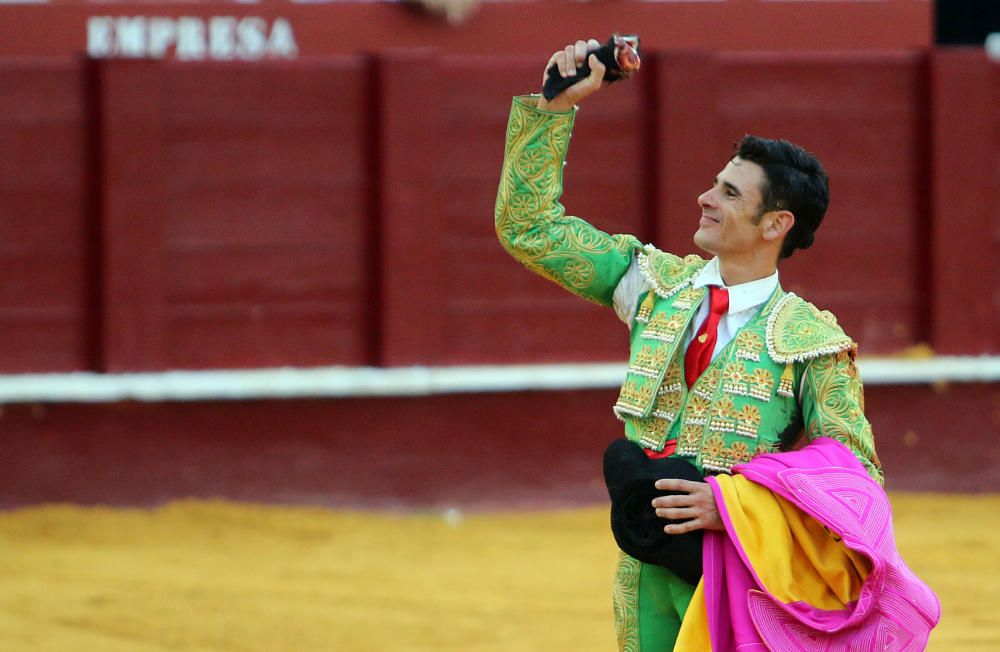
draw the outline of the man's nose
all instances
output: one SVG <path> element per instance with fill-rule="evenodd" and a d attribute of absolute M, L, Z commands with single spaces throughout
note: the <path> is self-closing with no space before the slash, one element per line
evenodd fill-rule
<path fill-rule="evenodd" d="M 716 204 L 713 191 L 711 189 L 704 192 L 698 197 L 698 203 L 700 207 L 707 208 L 713 208 L 717 207 Z"/>

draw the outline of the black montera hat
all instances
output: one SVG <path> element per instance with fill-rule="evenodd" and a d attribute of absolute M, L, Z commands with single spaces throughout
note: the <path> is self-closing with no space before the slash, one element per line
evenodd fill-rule
<path fill-rule="evenodd" d="M 611 528 L 618 546 L 627 554 L 640 561 L 665 567 L 682 579 L 696 585 L 702 574 L 702 529 L 678 535 L 667 535 L 662 528 L 667 524 L 683 522 L 657 517 L 651 503 L 655 497 L 676 494 L 680 492 L 657 490 L 654 485 L 657 479 L 676 478 L 694 481 L 704 481 L 702 475 L 691 463 L 676 457 L 650 459 L 640 446 L 626 439 L 619 439 L 610 444 L 604 453 L 604 475 L 611 502 Z"/>

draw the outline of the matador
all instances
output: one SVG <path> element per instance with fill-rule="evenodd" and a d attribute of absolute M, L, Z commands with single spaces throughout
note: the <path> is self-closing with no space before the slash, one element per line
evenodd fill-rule
<path fill-rule="evenodd" d="M 832 316 L 779 285 L 778 262 L 810 246 L 828 205 L 828 179 L 818 159 L 790 142 L 747 136 L 738 142 L 733 156 L 697 200 L 700 214 L 693 244 L 709 255 L 675 255 L 644 244 L 631 235 L 609 235 L 577 217 L 567 216 L 560 202 L 564 164 L 579 101 L 600 88 L 603 65 L 587 52 L 597 43 L 580 41 L 554 54 L 544 69 L 555 65 L 563 76 L 573 76 L 576 66 L 587 59 L 592 74 L 550 101 L 536 95 L 514 97 L 509 119 L 503 167 L 495 209 L 495 229 L 504 248 L 523 265 L 582 298 L 612 308 L 629 329 L 630 349 L 627 373 L 612 412 L 623 422 L 625 436 L 652 457 L 675 456 L 689 460 L 702 474 L 722 476 L 763 454 L 795 450 L 824 437 L 844 445 L 872 480 L 882 485 L 882 473 L 863 405 L 862 383 L 855 365 L 856 345 Z M 613 595 L 618 640 L 621 650 L 672 650 L 696 587 L 663 568 L 620 554 Z M 680 493 L 654 501 L 657 516 L 682 522 L 666 526 L 667 532 L 679 534 L 697 529 L 724 529 L 708 486 L 663 483 Z"/>

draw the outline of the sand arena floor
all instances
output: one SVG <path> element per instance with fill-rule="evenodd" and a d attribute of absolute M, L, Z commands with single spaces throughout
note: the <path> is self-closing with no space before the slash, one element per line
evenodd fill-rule
<path fill-rule="evenodd" d="M 150 510 L 45 506 L 0 513 L 0 649 L 4 652 L 144 652 L 176 650 L 228 652 L 371 651 L 607 651 L 615 649 L 609 593 L 615 550 L 607 530 L 605 508 L 530 513 L 469 515 L 357 513 L 310 508 L 287 508 L 186 500 Z M 939 592 L 945 615 L 928 648 L 940 652 L 996 651 L 1000 644 L 1000 496 L 893 495 L 899 546 L 912 569 Z"/>

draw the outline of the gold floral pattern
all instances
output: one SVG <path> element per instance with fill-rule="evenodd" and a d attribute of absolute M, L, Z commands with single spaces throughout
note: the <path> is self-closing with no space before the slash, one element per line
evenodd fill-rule
<path fill-rule="evenodd" d="M 636 419 L 634 422 L 636 426 L 640 444 L 647 448 L 659 451 L 662 450 L 668 434 L 670 422 L 664 419 L 658 418 L 650 418 L 646 419 Z"/>
<path fill-rule="evenodd" d="M 747 384 L 747 395 L 760 401 L 767 402 L 771 399 L 775 384 L 773 375 L 767 370 L 763 368 L 755 368 L 752 373 Z"/>
<path fill-rule="evenodd" d="M 729 448 L 729 457 L 731 457 L 734 463 L 741 463 L 750 461 L 751 457 L 751 452 L 748 445 L 746 443 L 737 441 L 733 443 Z"/>
<path fill-rule="evenodd" d="M 782 363 L 801 362 L 825 355 L 856 350 L 856 345 L 843 331 L 838 325 L 833 315 L 827 311 L 821 311 L 811 304 L 792 293 L 787 293 L 781 298 L 768 317 L 766 332 L 766 344 L 770 357 L 776 362 Z"/>
<path fill-rule="evenodd" d="M 637 378 L 628 378 L 622 386 L 618 400 L 615 405 L 616 411 L 637 416 L 644 416 L 646 408 L 653 398 L 653 387 L 652 383 L 639 381 L 641 380 Z"/>
<path fill-rule="evenodd" d="M 777 442 L 759 441 L 753 452 L 754 457 L 761 454 L 776 453 L 780 450 Z"/>
<path fill-rule="evenodd" d="M 640 271 L 658 296 L 668 299 L 690 285 L 694 277 L 708 262 L 695 255 L 688 255 L 683 258 L 664 252 L 648 245 L 638 257 Z"/>
<path fill-rule="evenodd" d="M 705 458 L 716 459 L 721 458 L 726 448 L 725 441 L 720 435 L 713 435 L 706 440 L 702 448 L 702 453 Z"/>
<path fill-rule="evenodd" d="M 733 395 L 746 396 L 749 392 L 746 384 L 744 383 L 745 371 L 743 364 L 739 362 L 733 362 L 728 364 L 723 372 L 722 377 L 723 381 L 722 392 Z"/>
<path fill-rule="evenodd" d="M 673 303 L 673 307 L 680 310 L 687 310 L 697 304 L 701 301 L 706 291 L 702 288 L 687 288 L 678 293 Z"/>
<path fill-rule="evenodd" d="M 880 462 L 876 453 L 871 427 L 864 415 L 863 387 L 852 356 L 848 351 L 839 354 L 823 356 L 810 362 L 805 371 L 804 391 L 808 400 L 802 400 L 806 434 L 810 440 L 820 437 L 828 437 L 838 440 L 852 450 L 866 468 L 870 475 L 881 484 L 884 480 Z"/>
<path fill-rule="evenodd" d="M 685 425 L 702 426 L 707 423 L 709 411 L 711 405 L 708 399 L 692 394 L 689 398 L 686 408 L 685 415 Z"/>
<path fill-rule="evenodd" d="M 657 378 L 666 364 L 669 353 L 669 349 L 662 347 L 653 347 L 649 345 L 644 345 L 635 354 L 630 363 L 630 372 L 654 378 Z"/>
<path fill-rule="evenodd" d="M 639 652 L 638 619 L 638 590 L 641 568 L 641 562 L 619 551 L 619 557 L 612 594 L 612 601 L 617 639 L 620 652 Z"/>
<path fill-rule="evenodd" d="M 663 312 L 659 312 L 650 319 L 642 333 L 642 337 L 646 339 L 661 341 L 667 343 L 672 343 L 676 341 L 686 323 L 685 315 L 681 313 L 675 313 L 669 316 Z"/>
<path fill-rule="evenodd" d="M 671 422 L 675 420 L 682 404 L 682 394 L 679 392 L 667 392 L 658 395 L 653 415 Z"/>
<path fill-rule="evenodd" d="M 678 361 L 674 364 L 670 365 L 667 370 L 661 383 L 659 394 L 674 393 L 679 393 L 683 391 L 683 371 Z"/>
<path fill-rule="evenodd" d="M 734 405 L 730 399 L 723 397 L 716 401 L 712 407 L 711 412 L 711 419 L 709 425 L 709 429 L 714 432 L 722 432 L 729 433 L 736 432 L 736 421 L 738 414 Z"/>
<path fill-rule="evenodd" d="M 737 360 L 747 360 L 755 362 L 759 362 L 761 353 L 764 349 L 764 341 L 762 337 L 751 330 L 742 330 L 736 337 L 735 342 Z"/>
<path fill-rule="evenodd" d="M 720 376 L 720 372 L 718 368 L 711 366 L 699 377 L 692 389 L 692 393 L 700 398 L 707 400 L 711 400 L 715 394 L 715 391 L 719 383 Z"/>
<path fill-rule="evenodd" d="M 678 454 L 689 457 L 696 457 L 700 449 L 703 433 L 702 427 L 694 425 L 685 424 L 682 428 L 678 443 Z"/>
<path fill-rule="evenodd" d="M 744 405 L 737 415 L 736 433 L 742 436 L 756 439 L 761 421 L 761 414 L 758 407 L 751 405 Z"/>
<path fill-rule="evenodd" d="M 574 117 L 574 112 L 562 114 L 538 111 L 532 98 L 515 98 L 508 124 L 506 149 L 495 209 L 495 225 L 497 234 L 506 250 L 528 268 L 584 298 L 605 305 L 610 305 L 614 289 L 635 253 L 642 250 L 642 244 L 632 236 L 605 234 L 579 218 L 567 216 L 558 200 L 562 192 L 562 170 Z"/>

